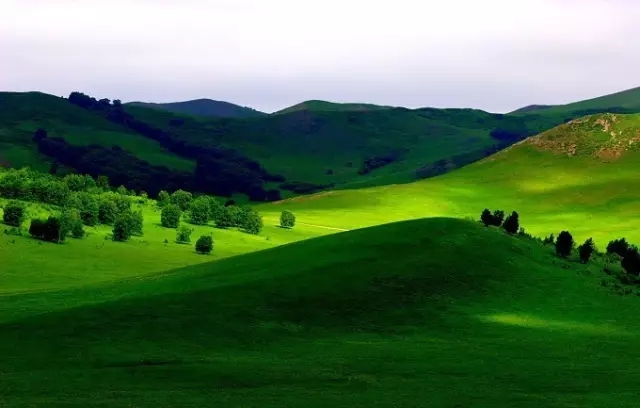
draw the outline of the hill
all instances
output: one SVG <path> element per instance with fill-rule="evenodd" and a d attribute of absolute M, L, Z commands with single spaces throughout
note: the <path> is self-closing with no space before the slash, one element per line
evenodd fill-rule
<path fill-rule="evenodd" d="M 582 101 L 561 105 L 550 106 L 543 109 L 535 109 L 535 113 L 542 114 L 562 114 L 573 113 L 577 116 L 582 116 L 592 114 L 605 112 L 616 113 L 635 113 L 640 111 L 640 87 L 627 90 Z M 522 110 L 511 113 L 528 113 Z"/>
<path fill-rule="evenodd" d="M 1 313 L 0 370 L 3 374 L 0 400 L 6 408 L 34 406 L 44 401 L 72 406 L 203 406 L 213 400 L 224 406 L 254 406 L 363 407 L 400 405 L 465 406 L 526 407 L 579 405 L 632 407 L 637 403 L 634 393 L 628 392 L 639 373 L 632 344 L 640 333 L 634 312 L 640 301 L 637 297 L 620 297 L 601 285 L 601 264 L 586 265 L 557 259 L 550 248 L 473 223 L 449 219 L 431 219 L 392 224 L 310 240 L 238 257 L 171 271 L 163 275 L 89 286 L 80 289 L 4 295 Z"/>
<path fill-rule="evenodd" d="M 366 111 L 386 109 L 392 109 L 395 107 L 363 103 L 340 103 L 318 100 L 309 100 L 283 109 L 272 114 L 274 115 L 288 113 L 299 111 L 333 112 L 352 111 L 356 112 L 361 111 Z"/>
<path fill-rule="evenodd" d="M 478 218 L 483 208 L 513 210 L 520 213 L 527 230 L 537 236 L 559 233 L 561 229 L 569 229 L 580 241 L 592 236 L 602 248 L 611 239 L 626 237 L 633 242 L 640 242 L 640 223 L 635 216 L 635 207 L 640 198 L 640 183 L 637 176 L 637 164 L 640 157 L 637 140 L 640 129 L 640 115 L 599 114 L 575 120 L 528 139 L 466 167 L 441 176 L 409 184 L 327 192 L 264 206 L 264 210 L 276 212 L 285 207 L 297 213 L 305 213 L 306 222 L 346 228 L 356 228 L 388 222 L 427 216 L 450 216 Z"/>
<path fill-rule="evenodd" d="M 264 116 L 266 114 L 251 108 L 244 107 L 227 102 L 208 99 L 197 99 L 188 101 L 167 103 L 131 102 L 125 105 L 151 108 L 164 110 L 175 113 L 195 116 L 210 117 L 233 118 L 248 118 Z"/>
<path fill-rule="evenodd" d="M 530 105 L 520 108 L 509 113 L 510 114 L 529 113 L 534 112 L 553 107 L 553 105 L 537 105 L 533 104 L 535 105 Z"/>

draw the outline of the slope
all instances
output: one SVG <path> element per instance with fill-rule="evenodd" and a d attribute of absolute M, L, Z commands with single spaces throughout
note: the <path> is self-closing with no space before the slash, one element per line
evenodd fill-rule
<path fill-rule="evenodd" d="M 151 108 L 164 110 L 175 113 L 195 116 L 210 117 L 237 118 L 242 118 L 259 117 L 267 114 L 248 107 L 244 107 L 227 102 L 208 99 L 197 99 L 188 101 L 167 103 L 131 102 L 125 105 Z"/>
<path fill-rule="evenodd" d="M 385 109 L 393 109 L 394 107 L 390 106 L 386 106 L 364 103 L 339 103 L 320 100 L 309 100 L 283 109 L 273 113 L 273 115 L 288 113 L 302 110 L 309 111 L 316 111 L 320 112 L 325 111 L 325 112 L 330 111 L 338 112 L 343 111 L 365 111 Z"/>
<path fill-rule="evenodd" d="M 63 138 L 68 142 L 77 146 L 100 145 L 110 148 L 113 144 L 153 165 L 161 165 L 176 170 L 193 170 L 194 165 L 193 161 L 176 156 L 164 149 L 159 143 L 122 128 L 71 104 L 66 99 L 38 92 L 19 93 L 3 92 L 0 95 L 0 162 L 7 166 L 18 167 L 28 166 L 45 171 L 49 170 L 50 159 L 39 153 L 36 145 L 32 140 L 35 131 L 40 128 L 46 129 L 50 136 Z"/>
<path fill-rule="evenodd" d="M 485 207 L 519 212 L 526 230 L 542 237 L 568 228 L 579 241 L 593 236 L 602 248 L 609 240 L 623 236 L 640 243 L 640 221 L 636 218 L 636 204 L 640 198 L 640 182 L 637 176 L 637 164 L 640 156 L 637 142 L 640 130 L 640 115 L 624 115 L 600 114 L 572 121 L 517 144 L 483 160 L 445 175 L 415 183 L 356 190 L 333 191 L 263 206 L 262 211 L 275 213 L 285 208 L 304 215 L 306 222 L 346 228 L 355 228 L 405 219 L 445 215 L 477 218 Z"/>
<path fill-rule="evenodd" d="M 620 297 L 601 287 L 593 266 L 555 260 L 549 248 L 471 223 L 449 219 L 432 219 L 393 224 L 320 238 L 257 253 L 180 270 L 165 276 L 67 292 L 15 295 L 2 298 L 0 350 L 0 400 L 5 407 L 52 406 L 81 407 L 180 406 L 282 407 L 461 406 L 527 407 L 604 406 L 633 407 L 637 403 L 633 387 L 640 372 L 635 361 L 638 352 L 631 346 L 640 333 L 635 314 L 640 299 Z"/>
<path fill-rule="evenodd" d="M 535 110 L 536 114 L 559 114 L 576 113 L 580 116 L 601 112 L 620 113 L 634 113 L 640 111 L 640 87 L 630 89 L 586 100 L 563 105 L 557 105 Z M 519 110 L 511 113 L 526 113 Z"/>

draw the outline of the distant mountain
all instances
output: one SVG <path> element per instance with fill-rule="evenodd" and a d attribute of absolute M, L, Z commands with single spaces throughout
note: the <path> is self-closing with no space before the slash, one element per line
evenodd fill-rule
<path fill-rule="evenodd" d="M 622 113 L 631 113 L 640 112 L 640 87 L 636 87 L 631 89 L 590 99 L 563 105 L 558 105 L 543 107 L 545 105 L 531 105 L 513 112 L 523 114 L 529 113 L 542 114 L 561 114 L 574 113 L 582 116 L 601 112 Z M 540 106 L 540 108 L 528 109 L 532 106 Z"/>
<path fill-rule="evenodd" d="M 511 114 L 526 113 L 530 113 L 549 108 L 553 107 L 555 105 L 537 105 L 533 104 L 535 105 L 530 105 L 520 108 L 508 113 Z"/>
<path fill-rule="evenodd" d="M 159 109 L 175 113 L 196 116 L 226 118 L 248 118 L 265 116 L 267 114 L 248 107 L 244 107 L 227 102 L 208 99 L 199 99 L 182 102 L 164 103 L 132 102 L 125 105 Z"/>
<path fill-rule="evenodd" d="M 308 100 L 273 113 L 274 115 L 279 114 L 289 113 L 297 111 L 331 112 L 360 111 L 368 111 L 377 110 L 392 109 L 395 107 L 361 103 L 337 103 L 319 100 Z"/>

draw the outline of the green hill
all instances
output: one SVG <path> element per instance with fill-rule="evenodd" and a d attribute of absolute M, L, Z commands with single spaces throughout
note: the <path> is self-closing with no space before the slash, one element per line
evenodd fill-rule
<path fill-rule="evenodd" d="M 302 110 L 305 111 L 328 112 L 356 111 L 365 111 L 389 109 L 393 109 L 395 107 L 363 103 L 340 103 L 318 100 L 309 100 L 283 109 L 273 113 L 273 115 L 280 114 L 289 113 Z"/>
<path fill-rule="evenodd" d="M 259 117 L 267 114 L 251 108 L 244 107 L 227 102 L 208 99 L 197 99 L 188 101 L 168 103 L 129 102 L 125 105 L 144 107 L 164 110 L 175 113 L 197 116 L 210 117 L 239 118 Z"/>
<path fill-rule="evenodd" d="M 544 114 L 563 114 L 577 112 L 583 114 L 579 116 L 601 112 L 624 113 L 634 113 L 640 111 L 640 87 L 623 91 L 586 100 L 563 105 L 548 106 L 542 109 L 535 109 L 535 113 Z M 511 113 L 527 113 L 520 110 Z"/>
<path fill-rule="evenodd" d="M 633 407 L 638 401 L 631 390 L 639 373 L 632 344 L 640 333 L 635 313 L 640 301 L 636 296 L 621 297 L 601 285 L 601 264 L 586 265 L 557 259 L 550 248 L 473 223 L 450 219 L 428 219 L 387 225 L 324 237 L 230 259 L 177 270 L 154 276 L 73 290 L 10 294 L 2 297 L 0 349 L 1 403 L 6 408 L 46 405 L 71 407 L 194 406 L 219 405 L 229 407 L 278 407 L 465 406 L 524 407 L 599 406 Z"/>
<path fill-rule="evenodd" d="M 435 178 L 408 184 L 327 192 L 264 206 L 265 211 L 276 212 L 285 207 L 297 213 L 304 213 L 308 222 L 345 228 L 355 228 L 399 220 L 429 216 L 452 216 L 477 218 L 484 207 L 520 212 L 526 230 L 542 237 L 566 228 L 581 240 L 593 236 L 602 248 L 611 239 L 625 236 L 635 242 L 640 242 L 640 224 L 635 216 L 636 204 L 640 199 L 640 186 L 637 175 L 638 147 L 639 115 L 600 114 L 572 121 L 519 143 L 469 166 Z"/>

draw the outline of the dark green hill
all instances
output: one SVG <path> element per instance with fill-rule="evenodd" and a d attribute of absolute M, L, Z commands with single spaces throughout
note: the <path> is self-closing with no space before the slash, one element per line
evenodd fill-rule
<path fill-rule="evenodd" d="M 390 106 L 384 106 L 372 104 L 360 103 L 340 103 L 318 100 L 308 100 L 273 113 L 273 115 L 288 113 L 304 110 L 304 111 L 327 112 L 356 111 L 365 111 L 387 109 L 395 108 Z"/>
<path fill-rule="evenodd" d="M 133 102 L 128 103 L 125 105 L 151 108 L 164 110 L 175 113 L 188 115 L 208 117 L 237 118 L 242 118 L 259 117 L 267 114 L 254 109 L 237 105 L 227 102 L 208 99 L 198 99 L 183 102 L 163 103 Z"/>
<path fill-rule="evenodd" d="M 143 407 L 208 406 L 243 407 L 353 407 L 426 406 L 539 407 L 542 398 L 549 408 L 570 405 L 636 407 L 637 399 L 633 389 L 640 374 L 633 345 L 640 332 L 635 316 L 640 300 L 637 296 L 619 296 L 601 284 L 603 264 L 558 259 L 551 248 L 525 238 L 517 238 L 479 224 L 450 219 L 428 219 L 387 225 L 333 235 L 149 277 L 64 292 L 23 293 L 3 296 L 0 314 L 0 406 L 11 408 L 56 405 L 68 407 Z"/>

